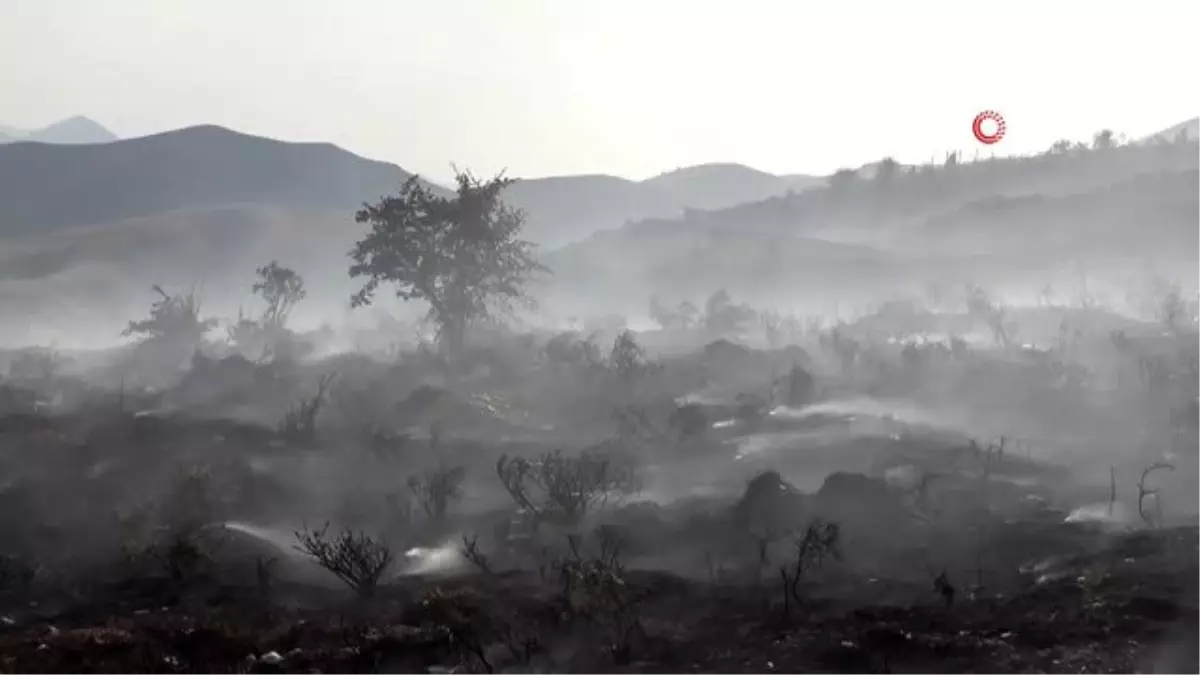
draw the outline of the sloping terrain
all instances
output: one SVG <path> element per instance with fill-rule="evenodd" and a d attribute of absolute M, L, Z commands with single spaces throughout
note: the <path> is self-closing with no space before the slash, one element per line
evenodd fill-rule
<path fill-rule="evenodd" d="M 933 282 L 1018 283 L 1041 286 L 1070 266 L 1081 266 L 1101 275 L 1143 272 L 1149 266 L 1167 278 L 1194 281 L 1199 212 L 1197 147 L 1192 143 L 1140 147 L 1135 146 L 904 170 L 889 179 L 853 179 L 849 183 L 681 217 L 633 223 L 547 255 L 575 288 L 608 289 L 614 282 L 641 289 L 643 297 L 614 298 L 613 311 L 636 311 L 648 294 L 665 293 L 701 299 L 712 289 L 724 287 L 750 293 L 788 292 L 795 295 L 835 282 L 843 292 L 856 284 L 911 290 Z"/>
<path fill-rule="evenodd" d="M 24 141 L 53 144 L 89 144 L 108 143 L 119 139 L 116 135 L 95 121 L 83 116 L 73 116 L 39 129 L 26 130 L 0 125 L 0 144 L 9 142 Z"/>
<path fill-rule="evenodd" d="M 204 126 L 100 145 L 66 146 L 16 142 L 0 148 L 0 222 L 4 236 L 40 233 L 153 215 L 184 208 L 196 209 L 246 204 L 285 206 L 332 206 L 345 208 L 350 216 L 356 204 L 392 191 L 409 175 L 394 165 L 366 160 L 329 144 L 289 143 L 241 134 L 215 126 Z"/>
<path fill-rule="evenodd" d="M 410 173 L 392 164 L 365 159 L 329 144 L 285 142 L 244 134 L 216 126 L 199 126 L 111 143 L 73 146 L 20 142 L 0 146 L 0 237 L 44 234 L 57 230 L 152 216 L 181 209 L 226 208 L 249 204 L 282 208 L 319 208 L 344 211 L 349 220 L 358 204 L 394 192 Z M 636 219 L 678 215 L 685 207 L 716 208 L 783 193 L 804 182 L 800 177 L 781 178 L 737 165 L 715 165 L 683 170 L 641 182 L 609 176 L 567 176 L 521 180 L 509 190 L 508 201 L 529 213 L 528 237 L 547 246 L 563 243 Z"/>

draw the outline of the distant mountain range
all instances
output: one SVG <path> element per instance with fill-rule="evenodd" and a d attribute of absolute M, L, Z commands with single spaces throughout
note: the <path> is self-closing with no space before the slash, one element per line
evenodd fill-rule
<path fill-rule="evenodd" d="M 154 135 L 95 145 L 55 145 L 16 143 L 0 146 L 0 236 L 40 233 L 187 209 L 249 205 L 327 209 L 342 212 L 348 222 L 359 203 L 374 200 L 397 189 L 411 173 L 393 164 L 365 159 L 330 144 L 285 142 L 244 134 L 216 126 L 197 126 Z M 553 177 L 521 180 L 509 189 L 505 200 L 530 214 L 526 237 L 549 247 L 582 238 L 594 232 L 644 218 L 680 215 L 685 208 L 719 208 L 782 194 L 820 182 L 818 178 L 798 176 L 781 177 L 733 164 L 714 164 L 676 170 L 642 182 L 602 175 Z"/>
<path fill-rule="evenodd" d="M 82 116 L 73 116 L 39 129 L 26 130 L 0 125 L 0 143 L 9 143 L 23 141 L 56 144 L 90 144 L 107 143 L 118 140 L 117 136 L 97 122 Z"/>
<path fill-rule="evenodd" d="M 961 163 L 954 166 L 901 166 L 883 175 L 871 163 L 831 184 L 824 177 L 774 175 L 733 163 L 684 167 L 639 182 L 607 175 L 564 176 L 518 180 L 503 198 L 528 212 L 526 237 L 538 243 L 555 276 L 539 288 L 547 312 L 640 311 L 650 295 L 701 300 L 717 288 L 783 304 L 807 295 L 816 303 L 855 287 L 867 295 L 962 279 L 1039 284 L 1072 264 L 1139 274 L 1150 268 L 1167 275 L 1196 275 L 1199 158 L 1194 142 L 1181 143 L 1178 129 L 1195 129 L 1195 119 L 1160 132 L 1170 141 Z M 312 279 L 309 303 L 343 308 L 353 285 L 347 274 L 347 252 L 363 229 L 352 218 L 359 204 L 392 193 L 412 174 L 402 167 L 361 157 L 330 144 L 282 142 L 213 126 L 197 126 L 145 137 L 77 145 L 19 142 L 0 145 L 0 304 L 32 320 L 56 321 L 57 313 L 78 313 L 99 322 L 141 311 L 150 282 L 178 286 L 202 283 L 207 298 L 244 299 L 254 267 L 274 258 Z"/>
<path fill-rule="evenodd" d="M 96 145 L 57 145 L 17 143 L 0 146 L 0 236 L 50 232 L 166 213 L 181 209 L 198 209 L 250 205 L 266 205 L 344 209 L 350 221 L 353 209 L 364 199 L 376 197 L 396 188 L 409 174 L 395 165 L 367 160 L 328 144 L 283 142 L 237 133 L 218 126 L 197 126 L 176 131 Z"/>

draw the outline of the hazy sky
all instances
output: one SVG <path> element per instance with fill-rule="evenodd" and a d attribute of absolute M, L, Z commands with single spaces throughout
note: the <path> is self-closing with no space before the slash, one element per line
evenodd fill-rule
<path fill-rule="evenodd" d="M 950 2 L 615 0 L 0 0 L 0 123 L 33 128 L 76 113 L 90 116 L 124 137 L 208 122 L 288 140 L 322 140 L 438 178 L 447 176 L 451 161 L 484 173 L 506 168 L 515 176 L 605 172 L 639 179 L 683 165 L 730 160 L 777 173 L 822 173 L 892 155 L 903 161 L 920 161 L 954 148 L 975 151 L 970 121 L 980 109 L 997 109 L 1008 121 L 1008 136 L 992 151 L 1003 154 L 1044 148 L 1060 137 L 1084 138 L 1104 126 L 1137 137 L 1200 113 L 1200 88 L 1195 87 L 1195 27 L 1183 2 Z"/>

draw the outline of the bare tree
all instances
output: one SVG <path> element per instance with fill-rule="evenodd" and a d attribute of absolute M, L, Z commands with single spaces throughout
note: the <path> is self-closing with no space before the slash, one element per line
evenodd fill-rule
<path fill-rule="evenodd" d="M 1155 471 L 1164 469 L 1173 472 L 1174 468 L 1173 464 L 1165 462 L 1157 462 L 1143 469 L 1141 476 L 1137 484 L 1138 492 L 1138 511 L 1139 515 L 1146 524 L 1150 525 L 1161 524 L 1161 505 L 1158 488 L 1150 488 L 1146 487 L 1146 482 L 1149 475 Z M 1144 505 L 1145 498 L 1152 496 L 1154 497 L 1159 515 L 1157 522 L 1145 512 Z"/>
<path fill-rule="evenodd" d="M 798 587 L 808 573 L 821 566 L 827 557 L 840 558 L 840 529 L 837 523 L 814 519 L 806 528 L 803 535 L 795 541 L 795 556 L 790 567 L 785 565 L 780 568 L 780 572 L 784 601 L 784 616 L 789 618 L 792 601 L 798 604 L 803 601 Z"/>

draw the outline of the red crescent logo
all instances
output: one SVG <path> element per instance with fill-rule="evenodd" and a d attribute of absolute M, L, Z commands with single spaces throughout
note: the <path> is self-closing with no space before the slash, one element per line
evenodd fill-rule
<path fill-rule="evenodd" d="M 989 145 L 997 143 L 1004 137 L 1006 130 L 1006 125 L 1002 116 L 998 113 L 994 111 L 989 110 L 980 113 L 975 118 L 972 126 L 972 130 L 975 137 L 981 143 Z M 991 133 L 986 133 L 983 129 L 983 123 L 989 120 L 993 121 L 996 126 L 995 130 Z"/>

